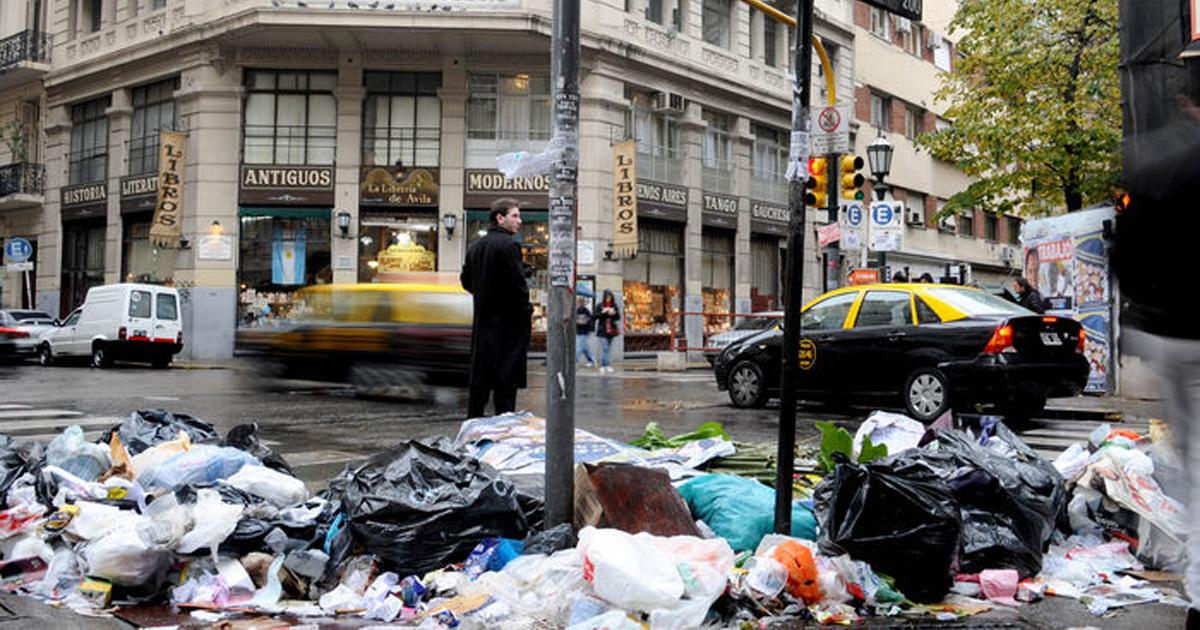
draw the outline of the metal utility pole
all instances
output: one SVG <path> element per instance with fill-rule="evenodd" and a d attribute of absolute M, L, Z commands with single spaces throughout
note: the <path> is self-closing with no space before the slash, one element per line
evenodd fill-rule
<path fill-rule="evenodd" d="M 786 270 L 784 339 L 782 353 L 782 375 L 777 467 L 774 529 L 776 533 L 790 534 L 794 461 L 801 309 L 803 305 L 802 297 L 806 214 L 804 199 L 809 155 L 812 54 L 813 14 L 814 0 L 797 0 L 797 25 L 799 30 L 795 39 L 792 126 L 789 155 L 789 204 L 790 216 Z"/>
<path fill-rule="evenodd" d="M 549 195 L 549 286 L 547 307 L 546 418 L 546 527 L 573 522 L 574 457 L 575 353 L 574 295 L 575 285 L 579 116 L 580 0 L 554 0 L 551 71 L 554 94 L 553 112 L 554 132 L 553 141 L 562 151 L 553 169 Z"/>

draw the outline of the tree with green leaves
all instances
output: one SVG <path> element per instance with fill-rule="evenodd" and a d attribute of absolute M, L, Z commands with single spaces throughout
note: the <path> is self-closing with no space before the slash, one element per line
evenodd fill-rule
<path fill-rule="evenodd" d="M 949 127 L 920 136 L 919 143 L 939 159 L 951 162 L 974 179 L 968 188 L 949 199 L 944 213 L 980 208 L 992 212 L 1039 216 L 1062 209 L 1073 211 L 1112 197 L 1121 172 L 1121 115 L 1118 70 L 1118 0 L 963 0 L 951 25 L 951 36 L 960 36 L 958 57 L 935 97 L 948 105 Z"/>

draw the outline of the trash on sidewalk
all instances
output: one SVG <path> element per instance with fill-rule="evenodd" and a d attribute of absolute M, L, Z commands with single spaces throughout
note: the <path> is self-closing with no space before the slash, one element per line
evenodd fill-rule
<path fill-rule="evenodd" d="M 921 422 L 900 414 L 881 411 L 875 411 L 862 423 L 854 435 L 853 448 L 853 458 L 857 460 L 862 450 L 865 438 L 869 438 L 871 444 L 887 446 L 887 454 L 894 455 L 919 445 L 926 432 L 926 428 Z"/>
<path fill-rule="evenodd" d="M 587 526 L 617 529 L 631 533 L 644 532 L 659 536 L 689 535 L 700 536 L 685 500 L 672 485 L 666 471 L 625 464 L 578 464 L 575 469 L 575 488 L 574 524 L 577 531 Z"/>
<path fill-rule="evenodd" d="M 219 441 L 219 435 L 211 424 L 186 414 L 178 414 L 160 409 L 134 411 L 124 422 L 110 430 L 101 441 L 109 444 L 113 435 L 119 436 L 129 453 L 134 456 L 160 443 L 177 439 L 181 431 L 188 435 L 192 443 L 199 444 Z"/>
<path fill-rule="evenodd" d="M 679 492 L 685 500 L 693 516 L 703 522 L 739 552 L 755 549 L 765 535 L 773 531 L 775 494 L 773 489 L 759 482 L 731 475 L 709 474 L 687 481 L 679 487 Z M 816 539 L 816 519 L 811 509 L 798 502 L 793 502 L 791 532 L 794 537 Z"/>

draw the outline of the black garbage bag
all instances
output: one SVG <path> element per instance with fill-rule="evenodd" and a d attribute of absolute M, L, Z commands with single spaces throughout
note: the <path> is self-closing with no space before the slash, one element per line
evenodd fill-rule
<path fill-rule="evenodd" d="M 106 443 L 111 443 L 112 435 L 117 434 L 131 455 L 136 455 L 160 443 L 177 439 L 180 431 L 186 432 L 193 443 L 217 443 L 220 439 L 219 434 L 211 424 L 187 414 L 178 414 L 160 409 L 135 411 L 120 425 L 111 429 L 101 440 Z"/>
<path fill-rule="evenodd" d="M 544 554 L 549 555 L 561 550 L 575 547 L 578 543 L 571 523 L 564 523 L 543 531 L 532 531 L 525 539 L 522 555 Z"/>
<path fill-rule="evenodd" d="M 951 586 L 960 530 L 959 506 L 949 487 L 932 468 L 917 459 L 894 456 L 866 464 L 853 464 L 842 457 L 834 472 L 818 486 L 814 494 L 815 510 L 822 525 L 820 543 L 823 552 L 833 555 L 847 553 L 855 559 L 867 562 L 878 572 L 893 577 L 898 590 L 916 602 L 936 602 L 943 598 Z"/>
<path fill-rule="evenodd" d="M 951 487 L 960 506 L 963 525 L 960 554 L 961 572 L 976 573 L 985 569 L 1015 568 L 1024 579 L 1040 573 L 1044 550 L 1054 531 L 1067 499 L 1062 477 L 1052 464 L 1038 455 L 1002 423 L 995 426 L 994 433 L 983 445 L 962 431 L 943 431 L 938 434 L 936 447 L 921 455 Z"/>
<path fill-rule="evenodd" d="M 7 435 L 0 435 L 0 505 L 7 505 L 7 496 L 10 489 L 19 477 L 28 472 L 34 472 L 41 467 L 43 459 L 43 450 L 40 444 L 27 442 L 19 443 Z"/>
<path fill-rule="evenodd" d="M 380 558 L 388 569 L 403 575 L 421 575 L 450 563 L 465 560 L 477 543 L 486 537 L 523 538 L 529 528 L 512 483 L 481 462 L 457 451 L 449 440 L 441 438 L 431 441 L 404 441 L 371 458 L 351 471 L 341 500 L 354 542 Z"/>
<path fill-rule="evenodd" d="M 235 426 L 228 431 L 224 440 L 221 445 L 242 450 L 255 456 L 265 466 L 290 476 L 296 476 L 291 468 L 284 458 L 265 445 L 258 438 L 258 423 L 253 422 Z"/>

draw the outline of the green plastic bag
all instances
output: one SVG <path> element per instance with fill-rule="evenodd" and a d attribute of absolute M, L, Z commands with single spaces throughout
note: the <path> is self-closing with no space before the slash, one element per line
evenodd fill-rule
<path fill-rule="evenodd" d="M 686 501 L 693 516 L 703 521 L 719 536 L 727 540 L 735 551 L 754 550 L 765 535 L 773 531 L 775 490 L 754 480 L 730 475 L 710 474 L 690 480 L 679 487 L 679 491 Z M 816 522 L 813 512 L 803 504 L 794 502 L 792 510 L 791 536 L 812 540 L 816 540 Z"/>

